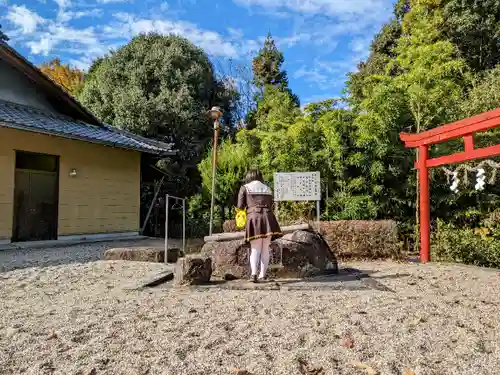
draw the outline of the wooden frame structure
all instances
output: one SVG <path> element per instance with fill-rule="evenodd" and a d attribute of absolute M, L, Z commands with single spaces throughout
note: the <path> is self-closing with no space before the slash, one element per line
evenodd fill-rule
<path fill-rule="evenodd" d="M 418 156 L 415 166 L 418 170 L 419 177 L 420 229 L 420 261 L 424 263 L 430 261 L 430 192 L 429 169 L 435 167 L 448 164 L 453 164 L 496 156 L 500 155 L 500 144 L 492 146 L 476 149 L 474 145 L 474 133 L 483 132 L 500 126 L 500 108 L 497 109 L 420 133 L 415 134 L 401 133 L 400 138 L 404 143 L 406 148 L 413 148 L 418 149 Z M 464 147 L 464 151 L 449 155 L 433 158 L 429 158 L 429 147 L 434 144 L 444 143 L 450 140 L 459 138 L 463 138 Z"/>

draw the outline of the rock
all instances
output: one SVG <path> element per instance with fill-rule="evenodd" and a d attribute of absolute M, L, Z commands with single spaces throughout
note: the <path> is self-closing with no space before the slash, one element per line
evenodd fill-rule
<path fill-rule="evenodd" d="M 182 251 L 178 248 L 169 248 L 167 251 L 167 263 L 176 263 L 178 259 L 179 257 L 180 259 Z"/>
<path fill-rule="evenodd" d="M 338 273 L 338 267 L 337 259 L 322 236 L 316 233 L 307 231 L 296 231 L 290 234 L 286 234 L 282 237 L 274 241 L 271 246 L 276 248 L 275 252 L 282 251 L 282 255 L 283 270 L 281 271 L 282 277 L 288 276 L 293 277 L 305 277 L 323 274 Z"/>
<path fill-rule="evenodd" d="M 338 272 L 337 259 L 321 236 L 313 232 L 303 231 L 295 231 L 295 232 L 287 234 L 271 243 L 270 254 L 271 261 L 268 273 L 268 277 L 292 278 L 312 276 L 317 274 L 332 273 Z M 242 240 L 206 242 L 201 252 L 205 256 L 211 256 L 214 276 L 230 280 L 237 278 L 248 278 L 250 274 L 249 260 L 250 246 Z M 280 260 L 282 256 L 282 267 L 280 267 Z"/>
<path fill-rule="evenodd" d="M 232 240 L 234 241 L 208 242 L 202 247 L 201 254 L 212 258 L 213 276 L 220 277 L 229 280 L 233 280 L 236 278 L 244 278 L 250 276 L 249 267 L 249 245 L 242 240 Z"/>
<path fill-rule="evenodd" d="M 324 375 L 325 373 L 323 367 L 313 366 L 310 362 L 305 359 L 301 358 L 297 359 L 299 366 L 299 371 L 301 374 L 308 375 Z"/>
<path fill-rule="evenodd" d="M 179 259 L 176 265 L 174 273 L 174 283 L 177 285 L 192 285 L 209 284 L 212 273 L 212 262 L 211 258 L 197 255 L 189 255 Z"/>
<path fill-rule="evenodd" d="M 165 259 L 164 248 L 138 247 L 135 248 L 115 248 L 107 250 L 104 255 L 104 260 L 126 260 L 133 261 L 152 262 L 163 263 Z"/>

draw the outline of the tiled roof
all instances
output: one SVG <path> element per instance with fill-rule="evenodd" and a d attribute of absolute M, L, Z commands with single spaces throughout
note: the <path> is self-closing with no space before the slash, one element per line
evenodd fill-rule
<path fill-rule="evenodd" d="M 64 116 L 57 114 L 52 114 L 38 109 L 0 100 L 0 126 L 35 132 L 95 143 L 121 148 L 156 154 L 173 154 L 172 145 L 138 136 L 109 126 L 98 126 L 89 124 Z"/>
<path fill-rule="evenodd" d="M 43 92 L 49 101 L 57 106 L 61 113 L 77 118 L 91 124 L 99 125 L 100 121 L 89 111 L 84 107 L 67 91 L 60 85 L 54 82 L 53 80 L 43 73 L 38 68 L 5 42 L 0 42 L 0 60 L 2 60 L 27 77 L 28 77 L 36 91 Z"/>

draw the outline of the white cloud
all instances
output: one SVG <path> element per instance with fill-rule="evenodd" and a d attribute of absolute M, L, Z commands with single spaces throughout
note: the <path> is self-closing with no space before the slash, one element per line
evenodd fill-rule
<path fill-rule="evenodd" d="M 312 61 L 308 64 L 303 65 L 292 74 L 295 79 L 302 79 L 310 84 L 309 86 L 323 91 L 327 90 L 328 91 L 342 87 L 347 79 L 346 73 L 356 71 L 358 63 L 368 55 L 369 51 L 361 50 L 348 55 L 342 60 L 324 60 L 317 58 Z"/>
<path fill-rule="evenodd" d="M 42 33 L 36 41 L 36 39 L 28 43 L 33 54 L 42 54 L 46 56 L 55 48 L 62 45 L 62 48 L 67 52 L 75 54 L 80 54 L 94 57 L 106 53 L 108 49 L 106 45 L 101 43 L 97 34 L 93 28 L 78 29 L 63 25 L 54 23 L 49 26 L 46 32 Z"/>
<path fill-rule="evenodd" d="M 107 52 L 107 47 L 100 43 L 98 36 L 93 28 L 79 29 L 70 27 L 61 23 L 51 23 L 44 32 L 40 32 L 25 44 L 31 49 L 31 53 L 47 56 L 60 46 L 65 51 L 70 53 L 79 54 L 91 57 L 99 56 Z"/>
<path fill-rule="evenodd" d="M 137 18 L 132 15 L 120 13 L 115 15 L 118 23 L 107 26 L 103 30 L 107 38 L 129 38 L 140 33 L 157 32 L 163 34 L 173 34 L 180 35 L 188 39 L 211 55 L 218 56 L 233 57 L 238 57 L 239 52 L 236 44 L 227 40 L 220 34 L 214 31 L 204 30 L 189 22 L 164 20 L 153 19 Z"/>
<path fill-rule="evenodd" d="M 297 79 L 302 79 L 313 84 L 322 89 L 328 88 L 328 82 L 331 77 L 320 70 L 318 67 L 303 66 L 294 72 L 293 77 Z"/>
<path fill-rule="evenodd" d="M 312 103 L 320 102 L 323 101 L 331 99 L 336 99 L 339 97 L 338 96 L 332 93 L 328 94 L 328 93 L 324 94 L 319 94 L 310 96 L 303 99 L 303 103 L 301 105 L 302 109 L 308 105 Z"/>
<path fill-rule="evenodd" d="M 54 1 L 59 7 L 60 8 L 67 8 L 71 7 L 71 0 L 54 0 Z"/>
<path fill-rule="evenodd" d="M 232 0 L 237 3 L 248 6 L 257 6 L 277 10 L 286 10 L 306 14 L 316 14 L 332 16 L 341 16 L 361 14 L 370 14 L 379 13 L 385 9 L 390 2 L 386 0 L 302 0 Z"/>
<path fill-rule="evenodd" d="M 57 17 L 51 20 L 43 18 L 33 11 L 29 10 L 24 6 L 12 6 L 9 10 L 6 18 L 11 23 L 17 27 L 10 35 L 13 42 L 24 42 L 26 46 L 30 48 L 31 53 L 47 56 L 55 49 L 62 44 L 72 44 L 73 48 L 81 47 L 80 53 L 90 53 L 98 50 L 102 52 L 99 41 L 92 28 L 83 29 L 79 29 L 68 26 L 68 22 L 72 20 L 88 16 L 97 16 L 101 14 L 99 9 L 85 10 L 65 10 L 72 4 L 67 0 L 55 0 L 60 7 L 57 13 Z"/>
<path fill-rule="evenodd" d="M 80 70 L 86 71 L 90 66 L 92 64 L 93 60 L 90 56 L 83 56 L 79 59 L 70 59 L 69 64 L 74 67 L 75 67 Z"/>
<path fill-rule="evenodd" d="M 243 31 L 241 29 L 229 28 L 228 27 L 228 31 L 231 36 L 238 39 L 243 39 L 244 35 Z"/>
<path fill-rule="evenodd" d="M 370 45 L 371 45 L 372 37 L 366 37 L 362 38 L 356 38 L 352 39 L 349 45 L 350 49 L 354 52 L 358 54 L 364 54 L 369 51 Z"/>
<path fill-rule="evenodd" d="M 287 12 L 288 16 L 293 18 L 294 30 L 291 35 L 281 37 L 273 35 L 278 45 L 282 48 L 288 48 L 298 45 L 320 46 L 323 54 L 331 53 L 337 47 L 340 37 L 346 37 L 350 38 L 371 36 L 378 27 L 390 17 L 393 4 L 393 0 L 233 0 L 233 2 L 250 7 L 254 7 L 265 10 L 268 16 L 275 17 L 276 13 Z"/>
<path fill-rule="evenodd" d="M 45 20 L 36 13 L 28 9 L 24 6 L 19 6 L 13 5 L 9 10 L 6 19 L 19 28 L 23 34 L 29 34 L 35 32 L 39 24 L 45 23 Z"/>
<path fill-rule="evenodd" d="M 322 60 L 317 58 L 304 65 L 293 73 L 293 77 L 296 79 L 302 79 L 310 84 L 310 86 L 321 90 L 330 90 L 333 88 L 337 88 L 343 84 L 345 80 L 345 73 L 351 70 L 353 64 L 351 56 L 344 60 Z"/>
<path fill-rule="evenodd" d="M 101 9 L 97 8 L 91 9 L 93 10 L 79 11 L 70 11 L 63 9 L 65 8 L 60 8 L 57 14 L 57 21 L 61 22 L 62 23 L 66 23 L 71 21 L 77 19 L 85 17 L 97 17 L 102 15 L 103 13 Z"/>
<path fill-rule="evenodd" d="M 32 41 L 26 43 L 28 47 L 30 47 L 32 53 L 35 54 L 41 54 L 45 56 L 47 56 L 54 46 L 56 44 L 54 40 L 46 37 L 42 37 L 38 42 Z"/>
<path fill-rule="evenodd" d="M 78 18 L 103 15 L 102 9 L 96 8 L 91 10 L 80 7 L 80 3 L 76 2 L 72 3 L 68 0 L 54 0 L 59 6 L 56 18 L 45 20 L 32 11 L 23 6 L 14 6 L 10 8 L 8 15 L 8 21 L 18 27 L 18 31 L 13 34 L 13 43 L 22 43 L 29 48 L 32 54 L 47 56 L 54 54 L 69 54 L 72 64 L 81 68 L 88 67 L 93 59 L 106 53 L 111 49 L 115 49 L 126 43 L 134 36 L 140 33 L 157 32 L 164 34 L 177 34 L 185 37 L 213 56 L 236 58 L 256 47 L 257 43 L 244 41 L 242 33 L 235 30 L 229 31 L 227 37 L 215 31 L 201 29 L 193 23 L 164 19 L 141 18 L 134 15 L 123 13 L 114 14 L 111 23 L 98 25 L 94 27 L 78 28 L 73 26 L 69 23 Z M 108 2 L 117 0 L 95 0 Z"/>
<path fill-rule="evenodd" d="M 102 4 L 120 3 L 126 3 L 134 1 L 132 0 L 97 0 L 97 3 Z"/>
<path fill-rule="evenodd" d="M 14 44 L 22 43 L 35 55 L 64 57 L 68 63 L 81 69 L 87 69 L 95 58 L 107 53 L 111 49 L 117 49 L 139 33 L 156 32 L 167 34 L 173 33 L 185 37 L 206 51 L 213 61 L 218 60 L 248 62 L 248 58 L 262 46 L 266 29 L 262 30 L 263 34 L 260 38 L 247 39 L 243 29 L 236 23 L 236 28 L 228 28 L 220 32 L 204 29 L 195 24 L 177 19 L 175 3 L 160 2 L 143 15 L 123 13 L 110 14 L 106 6 L 96 6 L 96 4 L 131 2 L 136 0 L 93 0 L 93 6 L 85 0 L 49 0 L 46 4 L 57 3 L 58 8 L 54 10 L 55 16 L 51 19 L 45 19 L 23 6 L 14 6 L 9 9 L 7 19 L 12 24 L 9 33 Z M 278 13 L 292 15 L 287 21 L 293 20 L 292 32 L 278 29 L 273 36 L 279 48 L 285 52 L 290 76 L 309 85 L 320 93 L 336 91 L 345 81 L 345 73 L 354 70 L 357 62 L 368 55 L 371 36 L 381 23 L 378 14 L 382 6 L 391 0 L 232 0 L 242 4 L 257 5 L 263 13 L 274 16 Z M 107 15 L 90 27 L 84 28 L 75 26 L 71 21 L 84 17 L 95 17 Z M 335 57 L 336 61 L 332 61 L 331 53 L 340 43 L 347 44 L 347 54 Z M 304 48 L 303 60 L 289 58 L 290 47 Z M 231 85 L 242 86 L 241 81 L 233 80 Z M 294 71 L 290 68 L 290 63 L 300 67 Z M 238 76 L 238 74 L 228 74 L 226 76 Z M 225 25 L 222 19 L 219 25 Z M 186 0 L 179 0 L 185 5 Z"/>

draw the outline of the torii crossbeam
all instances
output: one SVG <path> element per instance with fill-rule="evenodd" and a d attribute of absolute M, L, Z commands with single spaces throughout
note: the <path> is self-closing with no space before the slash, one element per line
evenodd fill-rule
<path fill-rule="evenodd" d="M 476 149 L 474 146 L 474 133 L 483 132 L 500 126 L 500 108 L 420 133 L 415 134 L 401 133 L 400 138 L 404 143 L 406 148 L 419 148 L 418 156 L 415 166 L 418 170 L 419 177 L 420 229 L 420 261 L 423 263 L 430 261 L 430 195 L 429 168 L 437 167 L 442 165 L 459 163 L 467 161 L 491 157 L 500 155 L 500 145 Z M 458 138 L 463 138 L 464 146 L 464 151 L 449 155 L 433 158 L 429 158 L 429 149 L 430 145 L 441 143 Z"/>

